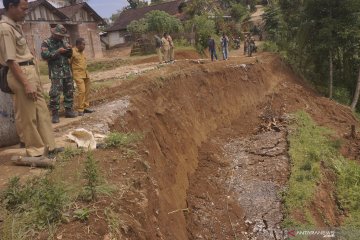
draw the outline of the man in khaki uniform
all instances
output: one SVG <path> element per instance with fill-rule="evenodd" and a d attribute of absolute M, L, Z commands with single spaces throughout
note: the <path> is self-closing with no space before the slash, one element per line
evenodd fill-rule
<path fill-rule="evenodd" d="M 161 38 L 157 35 L 154 35 L 155 41 L 156 52 L 157 52 L 159 59 L 159 61 L 160 65 L 163 61 L 162 51 L 161 46 L 162 48 L 162 42 Z"/>
<path fill-rule="evenodd" d="M 167 35 L 167 39 L 169 43 L 170 47 L 169 52 L 169 59 L 171 63 L 172 61 L 172 64 L 175 60 L 175 58 L 174 53 L 175 55 L 174 48 L 174 44 L 172 38 L 168 33 Z"/>
<path fill-rule="evenodd" d="M 162 44 L 162 48 L 163 56 L 165 63 L 168 63 L 170 60 L 169 52 L 170 50 L 170 44 L 167 38 L 167 33 L 164 33 L 162 39 L 161 38 Z"/>
<path fill-rule="evenodd" d="M 85 48 L 85 40 L 82 38 L 78 38 L 76 41 L 76 45 L 71 52 L 73 53 L 70 61 L 72 69 L 73 77 L 77 87 L 76 90 L 77 105 L 76 108 L 79 116 L 83 116 L 85 112 L 86 113 L 91 113 L 95 111 L 90 109 L 89 108 L 90 81 L 89 74 L 87 70 L 87 65 L 86 58 L 83 52 Z"/>
<path fill-rule="evenodd" d="M 42 156 L 48 149 L 50 154 L 61 151 L 63 149 L 56 149 L 49 113 L 43 95 L 39 75 L 36 69 L 34 58 L 29 49 L 20 24 L 18 23 L 24 20 L 28 6 L 27 0 L 3 0 L 3 4 L 5 8 L 5 13 L 0 22 L 0 64 L 9 67 L 9 71 L 7 75 L 8 85 L 15 95 L 17 121 L 20 126 L 26 149 L 26 154 L 33 157 Z"/>

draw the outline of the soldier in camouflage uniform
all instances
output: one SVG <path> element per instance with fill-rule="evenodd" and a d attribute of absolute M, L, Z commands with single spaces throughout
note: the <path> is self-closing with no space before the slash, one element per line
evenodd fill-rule
<path fill-rule="evenodd" d="M 70 44 L 63 38 L 68 37 L 67 31 L 63 25 L 57 23 L 56 27 L 51 29 L 52 34 L 50 38 L 44 40 L 41 46 L 42 51 L 41 54 L 42 58 L 48 62 L 49 76 L 51 80 L 51 86 L 49 94 L 50 98 L 50 109 L 52 113 L 52 123 L 59 123 L 59 116 L 58 112 L 60 108 L 60 95 L 63 91 L 64 98 L 65 118 L 72 118 L 78 115 L 72 110 L 73 106 L 73 98 L 74 86 L 72 77 L 71 68 L 69 61 L 72 55 L 72 50 Z"/>

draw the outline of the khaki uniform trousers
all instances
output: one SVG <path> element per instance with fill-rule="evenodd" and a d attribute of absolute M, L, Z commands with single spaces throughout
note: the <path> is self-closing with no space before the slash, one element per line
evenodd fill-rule
<path fill-rule="evenodd" d="M 156 48 L 156 51 L 158 55 L 159 59 L 159 63 L 162 63 L 164 61 L 163 58 L 161 48 Z"/>
<path fill-rule="evenodd" d="M 18 110 L 17 112 L 16 110 L 18 107 L 16 103 L 15 95 L 13 95 L 13 103 L 15 115 L 15 124 L 16 130 L 20 140 L 20 142 L 24 143 L 24 138 L 23 133 L 21 129 L 20 115 Z"/>
<path fill-rule="evenodd" d="M 74 80 L 76 84 L 76 110 L 79 112 L 83 112 L 84 110 L 85 109 L 89 107 L 89 103 L 90 85 L 91 87 L 90 79 L 88 78 L 75 78 L 74 76 Z"/>
<path fill-rule="evenodd" d="M 21 66 L 24 75 L 28 77 L 29 82 L 37 89 L 37 101 L 35 102 L 26 95 L 24 85 L 15 78 L 10 69 L 7 76 L 10 89 L 15 93 L 15 111 L 17 126 L 21 126 L 18 130 L 22 132 L 21 134 L 25 145 L 27 156 L 36 156 L 43 155 L 46 147 L 50 151 L 55 149 L 55 142 L 49 112 L 44 98 L 39 75 L 34 65 L 28 66 Z"/>
<path fill-rule="evenodd" d="M 170 47 L 169 54 L 170 61 L 174 61 L 175 60 L 174 57 L 174 47 Z"/>
<path fill-rule="evenodd" d="M 162 51 L 163 55 L 163 58 L 165 62 L 169 62 L 170 60 L 169 51 L 171 50 L 168 48 L 164 48 L 164 46 Z"/>

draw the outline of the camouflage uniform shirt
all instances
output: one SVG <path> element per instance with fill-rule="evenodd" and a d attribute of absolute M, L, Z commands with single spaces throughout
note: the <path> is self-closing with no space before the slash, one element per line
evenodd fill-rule
<path fill-rule="evenodd" d="M 48 62 L 49 74 L 49 79 L 68 78 L 72 78 L 71 67 L 69 61 L 72 55 L 72 51 L 68 42 L 64 40 L 58 40 L 51 37 L 45 40 L 44 40 L 41 46 L 42 51 L 41 54 L 42 58 Z M 60 48 L 71 49 L 67 52 L 62 54 L 55 52 Z"/>

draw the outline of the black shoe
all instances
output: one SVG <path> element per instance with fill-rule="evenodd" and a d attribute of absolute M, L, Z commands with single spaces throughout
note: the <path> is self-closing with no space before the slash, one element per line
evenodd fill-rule
<path fill-rule="evenodd" d="M 60 121 L 59 120 L 59 116 L 58 112 L 53 112 L 52 115 L 52 123 L 59 123 Z"/>
<path fill-rule="evenodd" d="M 78 116 L 84 116 L 84 112 L 78 112 Z"/>
<path fill-rule="evenodd" d="M 96 149 L 105 149 L 107 145 L 104 143 L 97 143 L 96 145 Z"/>
<path fill-rule="evenodd" d="M 78 114 L 71 109 L 66 109 L 65 112 L 65 118 L 74 118 L 78 116 Z"/>
<path fill-rule="evenodd" d="M 57 154 L 65 151 L 65 148 L 63 147 L 58 147 L 60 148 L 56 148 L 48 152 L 48 156 L 47 157 L 51 159 L 51 158 L 55 158 L 55 157 Z"/>
<path fill-rule="evenodd" d="M 19 148 L 25 148 L 25 143 L 20 141 L 19 146 Z"/>
<path fill-rule="evenodd" d="M 91 113 L 95 112 L 95 110 L 89 109 L 84 109 L 84 113 Z"/>

